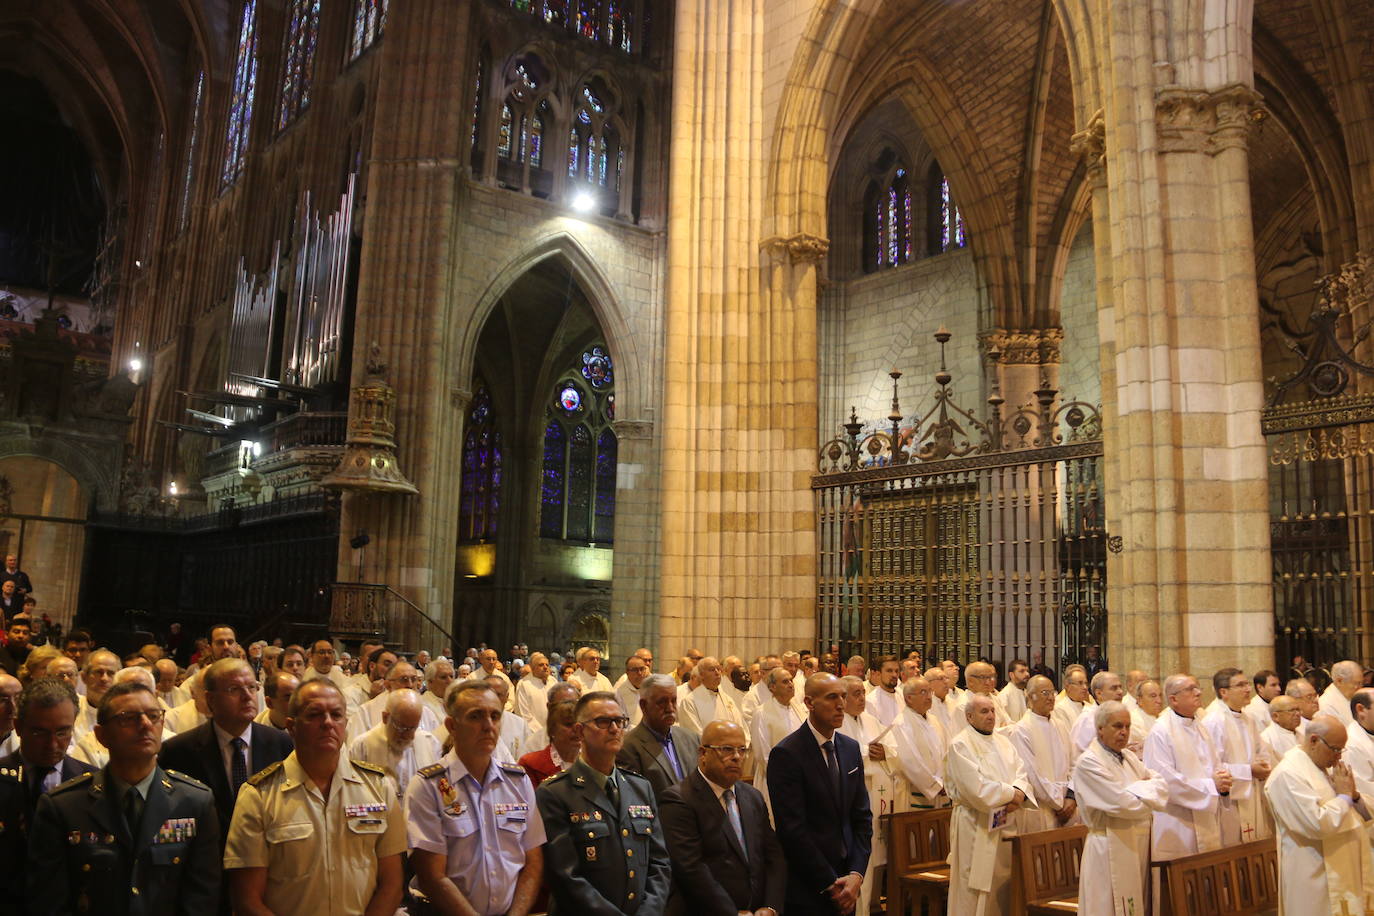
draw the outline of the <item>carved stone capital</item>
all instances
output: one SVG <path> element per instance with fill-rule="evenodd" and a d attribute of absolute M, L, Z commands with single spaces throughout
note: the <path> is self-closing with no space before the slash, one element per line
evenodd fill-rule
<path fill-rule="evenodd" d="M 455 409 L 461 411 L 465 411 L 474 396 L 474 392 L 470 389 L 459 386 L 453 386 L 450 390 L 451 402 Z"/>
<path fill-rule="evenodd" d="M 816 263 L 823 259 L 828 252 L 830 240 L 803 233 L 787 237 L 774 236 L 763 241 L 760 247 L 776 262 L 780 262 L 786 257 L 793 263 Z"/>
<path fill-rule="evenodd" d="M 620 419 L 612 422 L 612 428 L 618 439 L 651 439 L 653 435 L 654 425 L 652 421 L 646 420 Z"/>
<path fill-rule="evenodd" d="M 1020 330 L 992 329 L 980 335 L 980 345 L 988 361 L 997 365 L 1048 365 L 1061 363 L 1060 353 L 1063 337 L 1063 329 L 1055 328 Z"/>
<path fill-rule="evenodd" d="M 1156 92 L 1156 111 L 1157 127 L 1161 152 L 1202 152 L 1213 156 L 1227 149 L 1244 149 L 1247 145 L 1251 127 L 1268 117 L 1260 95 L 1249 87 L 1236 84 L 1215 91 L 1184 89 L 1177 87 L 1164 87 Z"/>
<path fill-rule="evenodd" d="M 1095 185 L 1105 183 L 1106 168 L 1105 122 L 1102 110 L 1098 109 L 1091 117 L 1084 129 L 1072 135 L 1070 142 L 1070 151 L 1083 160 L 1088 171 L 1089 180 Z"/>

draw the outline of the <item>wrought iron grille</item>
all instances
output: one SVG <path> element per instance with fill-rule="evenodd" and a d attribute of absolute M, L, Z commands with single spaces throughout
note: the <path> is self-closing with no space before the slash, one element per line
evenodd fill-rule
<path fill-rule="evenodd" d="M 1054 667 L 1082 660 L 1089 646 L 1105 648 L 1107 535 L 1103 527 L 1099 410 L 1084 402 L 1055 403 L 1058 392 L 1043 383 L 1035 403 L 1002 416 L 1004 402 L 994 387 L 986 420 L 955 404 L 943 351 L 951 335 L 943 330 L 934 335 L 942 354 L 931 408 L 905 426 L 896 387 L 902 373 L 893 371 L 893 401 L 888 428 L 866 432 L 852 411 L 843 435 L 822 446 L 819 474 L 813 478 L 818 524 L 817 634 L 824 651 L 836 651 L 841 661 L 856 653 L 868 658 L 919 650 L 928 661 L 950 656 L 963 663 L 979 658 L 1003 664 L 1016 657 Z"/>

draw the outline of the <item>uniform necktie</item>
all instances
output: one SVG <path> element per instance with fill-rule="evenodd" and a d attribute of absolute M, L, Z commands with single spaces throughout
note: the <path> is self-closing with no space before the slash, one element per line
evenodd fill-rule
<path fill-rule="evenodd" d="M 131 787 L 126 792 L 124 800 L 124 814 L 131 836 L 137 838 L 144 807 L 144 800 L 136 788 Z"/>
<path fill-rule="evenodd" d="M 732 788 L 726 790 L 723 794 L 726 806 L 727 816 L 742 849 L 747 854 L 747 848 L 734 792 Z"/>
<path fill-rule="evenodd" d="M 620 792 L 616 781 L 613 776 L 607 779 L 605 790 L 608 797 L 618 817 L 620 812 Z"/>
<path fill-rule="evenodd" d="M 827 761 L 831 785 L 835 800 L 838 806 L 841 798 L 840 785 L 840 774 L 833 741 L 828 739 L 822 745 Z"/>
<path fill-rule="evenodd" d="M 246 742 L 240 737 L 236 737 L 231 740 L 231 792 L 236 797 L 239 789 L 248 778 L 246 753 Z"/>
<path fill-rule="evenodd" d="M 47 777 L 55 771 L 55 767 L 45 766 L 41 767 L 34 767 L 34 781 L 31 790 L 34 796 L 43 794 L 43 787 Z"/>

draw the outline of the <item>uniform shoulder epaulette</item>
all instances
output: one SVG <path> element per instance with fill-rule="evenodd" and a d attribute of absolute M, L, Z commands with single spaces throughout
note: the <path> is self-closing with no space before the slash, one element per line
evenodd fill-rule
<path fill-rule="evenodd" d="M 247 780 L 248 784 L 256 787 L 261 783 L 280 769 L 283 765 L 283 761 L 277 761 L 251 776 Z"/>
<path fill-rule="evenodd" d="M 503 762 L 498 765 L 504 771 L 516 775 L 528 775 L 526 769 L 517 763 Z"/>
<path fill-rule="evenodd" d="M 48 794 L 53 795 L 70 790 L 85 784 L 94 778 L 94 773 L 87 772 L 61 783 L 52 789 Z"/>
<path fill-rule="evenodd" d="M 388 775 L 388 771 L 385 767 L 365 761 L 355 759 L 351 759 L 351 762 L 355 768 L 361 769 L 382 776 Z"/>
<path fill-rule="evenodd" d="M 444 773 L 447 769 L 447 765 L 441 762 L 437 762 L 417 770 L 417 775 L 427 779 Z"/>
<path fill-rule="evenodd" d="M 0 767 L 0 779 L 9 779 L 17 782 L 20 781 L 20 774 L 19 769 L 7 767 Z"/>
<path fill-rule="evenodd" d="M 546 785 L 549 785 L 561 781 L 566 775 L 566 771 L 561 771 L 544 779 L 541 783 L 541 788 Z"/>
<path fill-rule="evenodd" d="M 207 791 L 211 791 L 208 785 L 188 775 L 172 769 L 168 769 L 163 771 L 172 778 L 197 788 Z"/>
<path fill-rule="evenodd" d="M 635 769 L 618 764 L 615 767 L 620 771 L 630 775 L 645 779 L 642 773 Z"/>

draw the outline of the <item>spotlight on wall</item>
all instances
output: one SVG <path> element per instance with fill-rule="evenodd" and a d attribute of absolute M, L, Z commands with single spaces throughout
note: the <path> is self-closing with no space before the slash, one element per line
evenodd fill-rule
<path fill-rule="evenodd" d="M 178 487 L 176 481 L 172 480 L 168 486 L 168 492 L 169 496 L 174 497 L 178 496 Z"/>
<path fill-rule="evenodd" d="M 128 367 L 131 372 L 140 372 L 143 367 L 143 361 L 139 358 L 136 357 L 129 360 Z"/>
<path fill-rule="evenodd" d="M 573 197 L 572 206 L 576 211 L 583 213 L 589 213 L 595 208 L 595 200 L 591 194 L 582 191 Z"/>

